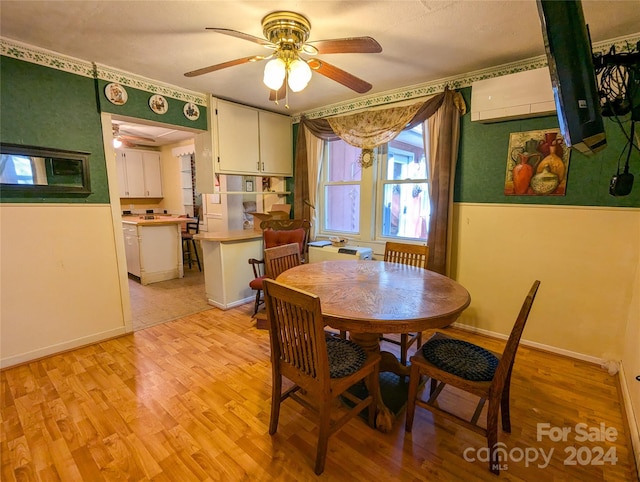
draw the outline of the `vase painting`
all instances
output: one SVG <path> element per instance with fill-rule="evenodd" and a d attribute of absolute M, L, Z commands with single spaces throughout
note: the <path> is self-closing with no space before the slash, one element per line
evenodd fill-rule
<path fill-rule="evenodd" d="M 542 130 L 519 132 L 510 134 L 507 158 L 504 195 L 529 196 L 538 196 L 565 195 L 570 151 L 565 145 L 559 129 Z"/>

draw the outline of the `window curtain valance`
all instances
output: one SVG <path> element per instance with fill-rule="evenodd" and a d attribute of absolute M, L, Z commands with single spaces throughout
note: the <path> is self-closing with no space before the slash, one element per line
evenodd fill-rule
<path fill-rule="evenodd" d="M 324 140 L 336 140 L 340 138 L 350 143 L 348 139 L 340 135 L 333 127 L 330 122 L 342 125 L 353 126 L 361 126 L 361 128 L 352 127 L 348 137 L 352 139 L 367 137 L 366 129 L 377 133 L 376 135 L 385 135 L 380 132 L 383 128 L 376 124 L 380 119 L 391 118 L 402 111 L 409 112 L 413 109 L 413 115 L 408 115 L 402 127 L 397 130 L 397 134 L 405 129 L 414 127 L 432 116 L 441 106 L 446 93 L 451 91 L 447 90 L 442 93 L 436 95 L 424 102 L 413 104 L 409 106 L 375 110 L 331 118 L 309 119 L 302 116 L 298 133 L 298 142 L 304 134 L 303 126 L 313 135 Z M 391 141 L 395 136 L 377 143 L 373 147 Z M 298 151 L 296 157 L 296 166 L 298 163 Z M 362 147 L 356 144 L 350 144 L 356 147 Z"/>
<path fill-rule="evenodd" d="M 378 146 L 389 142 L 396 138 L 411 120 L 423 103 L 416 103 L 409 106 L 362 112 L 350 115 L 326 118 L 332 129 L 342 140 L 355 147 L 363 149 L 359 161 L 363 168 L 370 167 L 373 161 L 373 149 Z"/>

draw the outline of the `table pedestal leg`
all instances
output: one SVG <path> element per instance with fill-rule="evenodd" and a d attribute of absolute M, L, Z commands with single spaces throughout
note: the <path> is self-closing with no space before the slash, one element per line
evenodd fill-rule
<path fill-rule="evenodd" d="M 381 357 L 380 372 L 392 372 L 401 376 L 408 376 L 410 371 L 409 367 L 402 366 L 396 357 L 392 353 L 380 350 L 380 334 L 358 333 L 351 332 L 350 337 L 353 341 L 363 347 L 364 350 L 370 353 L 378 353 Z M 376 427 L 382 432 L 389 432 L 392 428 L 394 419 L 394 415 L 384 403 L 379 389 L 378 392 L 378 413 L 376 419 Z"/>

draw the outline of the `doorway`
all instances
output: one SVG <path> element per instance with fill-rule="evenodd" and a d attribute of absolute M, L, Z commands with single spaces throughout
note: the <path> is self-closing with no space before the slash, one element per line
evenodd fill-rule
<path fill-rule="evenodd" d="M 163 151 L 162 158 L 167 159 L 166 151 L 178 146 L 183 146 L 186 140 L 193 140 L 196 133 L 178 129 L 167 129 L 167 126 L 147 121 L 143 124 L 129 118 L 121 118 L 103 112 L 101 116 L 111 202 L 111 207 L 116 243 L 121 246 L 117 248 L 119 269 L 121 280 L 121 294 L 125 321 L 130 319 L 130 331 L 137 331 L 151 326 L 212 308 L 207 302 L 204 280 L 204 272 L 198 270 L 197 264 L 193 264 L 191 269 L 186 265 L 184 269 L 184 277 L 145 285 L 141 285 L 138 280 L 131 278 L 127 271 L 123 236 L 118 236 L 122 231 L 122 207 L 119 196 L 115 146 L 111 142 L 114 130 L 112 126 L 116 123 L 120 126 L 119 132 L 133 133 L 142 139 L 137 147 L 147 150 L 151 147 L 159 148 Z M 168 181 L 177 183 L 173 190 L 176 194 L 168 197 L 165 189 L 165 199 L 171 205 L 170 214 L 194 214 L 185 210 L 189 208 L 183 202 L 182 160 L 180 156 L 175 156 L 175 176 L 163 176 L 163 184 Z"/>

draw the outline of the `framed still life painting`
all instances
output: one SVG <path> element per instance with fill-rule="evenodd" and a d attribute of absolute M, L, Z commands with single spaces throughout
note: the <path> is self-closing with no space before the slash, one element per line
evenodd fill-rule
<path fill-rule="evenodd" d="M 565 195 L 570 153 L 570 149 L 565 145 L 559 129 L 551 129 L 511 133 L 509 143 L 507 158 L 504 195 L 550 196 Z"/>

